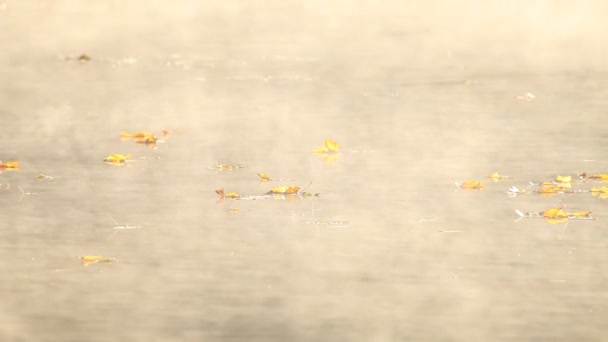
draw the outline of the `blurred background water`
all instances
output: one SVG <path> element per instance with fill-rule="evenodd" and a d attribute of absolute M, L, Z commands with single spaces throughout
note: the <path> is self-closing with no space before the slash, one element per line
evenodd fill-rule
<path fill-rule="evenodd" d="M 528 183 L 581 172 L 598 173 L 607 171 L 605 124 L 608 90 L 608 7 L 604 2 L 524 1 L 505 2 L 429 1 L 335 1 L 330 5 L 320 1 L 176 1 L 109 1 L 92 3 L 64 0 L 51 2 L 0 0 L 0 161 L 19 160 L 22 168 L 0 174 L 0 211 L 0 337 L 7 341 L 144 341 L 242 340 L 247 341 L 539 340 L 601 340 L 606 332 L 607 234 L 601 222 L 608 213 L 605 202 L 586 193 L 545 198 L 535 195 L 508 198 L 505 192 L 512 184 L 525 189 Z M 598 221 L 571 222 L 566 228 L 531 218 L 514 223 L 516 210 L 539 212 L 563 202 L 571 210 L 593 210 Z M 304 187 L 312 182 L 307 190 L 321 196 L 296 200 L 220 201 L 214 190 L 221 188 L 243 194 L 263 194 L 272 186 L 297 185 Z M 120 131 L 148 130 L 159 135 L 161 129 L 177 130 L 155 149 L 119 140 Z M 332 164 L 311 153 L 328 137 L 341 144 L 341 152 Z M 451 180 L 483 179 L 487 186 L 480 193 L 457 190 Z M 101 161 L 113 153 L 134 154 L 129 166 L 113 167 Z M 82 266 L 80 255 L 101 255 L 114 258 L 112 263 Z M 257 172 L 294 181 L 260 184 Z M 482 178 L 497 170 L 514 178 L 497 183 Z M 245 165 L 247 169 L 214 171 L 217 163 Z M 115 231 L 116 224 L 142 227 Z M 55 177 L 40 181 L 34 177 L 41 173 Z M 79 63 L 81 53 L 92 59 Z"/>

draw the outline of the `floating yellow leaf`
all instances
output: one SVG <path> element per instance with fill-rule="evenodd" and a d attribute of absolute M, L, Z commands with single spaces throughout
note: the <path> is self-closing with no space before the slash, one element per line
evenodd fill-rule
<path fill-rule="evenodd" d="M 608 174 L 598 174 L 587 177 L 587 178 L 596 180 L 602 182 L 608 182 Z"/>
<path fill-rule="evenodd" d="M 8 161 L 4 163 L 1 160 L 0 162 L 0 170 L 7 169 L 7 170 L 11 170 L 18 169 L 20 166 L 20 162 L 18 161 Z"/>
<path fill-rule="evenodd" d="M 268 193 L 269 194 L 296 194 L 299 190 L 300 188 L 297 186 L 284 186 L 282 187 L 276 187 L 271 189 Z"/>
<path fill-rule="evenodd" d="M 229 192 L 225 194 L 226 199 L 227 198 L 231 198 L 233 199 L 235 198 L 239 198 L 240 196 L 241 195 L 235 192 Z"/>
<path fill-rule="evenodd" d="M 455 183 L 460 189 L 467 190 L 481 190 L 485 188 L 485 186 L 482 182 L 478 181 L 470 180 L 462 183 Z"/>
<path fill-rule="evenodd" d="M 258 176 L 263 180 L 269 180 L 271 179 L 270 176 L 266 175 L 268 174 L 262 173 L 257 173 Z"/>
<path fill-rule="evenodd" d="M 493 180 L 496 182 L 497 182 L 500 180 L 510 179 L 513 177 L 508 176 L 504 176 L 499 174 L 498 172 L 495 172 L 491 174 L 486 177 Z"/>
<path fill-rule="evenodd" d="M 555 182 L 562 183 L 570 183 L 572 181 L 572 177 L 570 176 L 561 176 L 557 175 L 555 179 Z"/>
<path fill-rule="evenodd" d="M 113 261 L 113 259 L 111 258 L 101 256 L 97 255 L 88 255 L 86 256 L 81 256 L 80 259 L 81 259 L 84 266 L 87 266 L 94 263 L 109 263 Z"/>
<path fill-rule="evenodd" d="M 132 133 L 124 132 L 125 131 L 121 132 L 120 136 L 123 141 L 131 139 L 135 142 L 141 144 L 151 145 L 155 145 L 157 141 L 157 137 L 151 133 L 147 131 L 137 131 L 131 134 Z"/>
<path fill-rule="evenodd" d="M 552 208 L 542 212 L 542 216 L 546 218 L 561 218 L 563 217 L 568 218 L 568 214 L 562 209 L 564 208 Z"/>
<path fill-rule="evenodd" d="M 103 160 L 107 163 L 114 165 L 121 165 L 127 162 L 129 158 L 131 158 L 132 154 L 121 155 L 123 154 L 115 154 L 108 156 Z"/>
<path fill-rule="evenodd" d="M 570 216 L 582 218 L 586 218 L 590 217 L 590 216 L 592 212 L 590 209 L 589 211 L 579 212 L 568 213 L 569 217 Z"/>
<path fill-rule="evenodd" d="M 235 192 L 230 192 L 226 193 L 225 194 L 224 189 L 218 189 L 214 191 L 223 198 L 227 198 L 232 199 L 240 198 L 240 194 L 239 194 Z"/>
<path fill-rule="evenodd" d="M 560 193 L 567 193 L 567 192 L 571 193 L 572 191 L 573 190 L 568 190 L 569 186 L 561 186 L 553 185 L 555 186 L 547 187 L 540 187 L 537 191 L 536 189 L 536 193 L 546 195 L 550 195 Z"/>
<path fill-rule="evenodd" d="M 338 152 L 340 147 L 339 143 L 336 142 L 330 139 L 325 139 L 324 146 L 319 147 L 314 149 L 312 153 L 334 153 Z"/>
<path fill-rule="evenodd" d="M 591 192 L 593 196 L 596 196 L 603 199 L 608 199 L 608 187 L 595 187 L 597 188 L 593 188 L 589 191 Z"/>

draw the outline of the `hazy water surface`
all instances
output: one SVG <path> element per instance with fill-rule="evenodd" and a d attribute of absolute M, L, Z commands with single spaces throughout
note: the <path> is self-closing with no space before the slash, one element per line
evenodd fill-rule
<path fill-rule="evenodd" d="M 599 340 L 606 334 L 608 273 L 606 253 L 608 237 L 602 222 L 608 214 L 607 202 L 585 193 L 544 197 L 531 194 L 510 199 L 505 192 L 512 184 L 525 189 L 528 183 L 581 172 L 601 173 L 607 170 L 605 120 L 608 97 L 606 6 L 601 2 L 579 5 L 548 1 L 485 5 L 463 1 L 401 2 L 338 1 L 331 6 L 318 1 L 206 2 L 106 2 L 88 5 L 66 0 L 43 4 L 33 1 L 0 1 L 0 161 L 20 160 L 22 169 L 0 173 L 0 210 L 0 338 L 9 341 L 172 341 L 240 340 L 244 341 Z M 216 189 L 256 195 L 280 185 L 308 186 L 307 191 L 321 196 L 296 200 L 218 201 Z M 553 225 L 536 218 L 516 221 L 515 209 L 537 213 L 561 202 L 570 210 L 591 210 L 599 220 Z M 119 140 L 120 131 L 148 130 L 160 135 L 160 129 L 177 130 L 155 149 Z M 327 138 L 340 142 L 341 152 L 332 164 L 311 152 Z M 457 190 L 451 180 L 483 179 L 487 186 L 480 193 Z M 134 154 L 128 166 L 113 167 L 100 160 L 113 153 Z M 116 258 L 112 263 L 83 266 L 78 256 L 101 255 Z M 495 171 L 514 177 L 499 184 L 482 178 Z M 257 172 L 292 180 L 260 184 Z M 248 167 L 236 170 L 213 170 L 217 162 Z M 114 230 L 114 221 L 141 229 Z M 93 59 L 83 64 L 74 59 L 84 52 Z M 34 178 L 40 173 L 56 178 L 39 181 Z M 600 185 L 588 183 L 572 187 L 586 189 Z M 530 92 L 534 98 L 516 100 Z"/>

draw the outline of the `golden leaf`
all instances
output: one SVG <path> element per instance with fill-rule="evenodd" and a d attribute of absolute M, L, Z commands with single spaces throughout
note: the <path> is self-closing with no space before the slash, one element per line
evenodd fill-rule
<path fill-rule="evenodd" d="M 97 255 L 88 255 L 86 256 L 81 256 L 80 259 L 81 259 L 84 266 L 87 266 L 94 263 L 109 263 L 113 261 L 113 259 L 111 258 L 101 256 Z"/>
<path fill-rule="evenodd" d="M 224 197 L 227 198 L 231 199 L 235 199 L 240 197 L 240 194 L 239 194 L 235 192 L 229 192 L 225 194 Z"/>
<path fill-rule="evenodd" d="M 603 199 L 608 199 L 608 187 L 595 187 L 597 188 L 593 188 L 589 191 L 591 192 L 593 196 L 596 196 Z"/>
<path fill-rule="evenodd" d="M 608 182 L 608 174 L 598 174 L 587 177 L 588 178 L 593 179 L 602 182 Z"/>
<path fill-rule="evenodd" d="M 282 187 L 276 187 L 271 189 L 268 193 L 271 194 L 296 194 L 299 190 L 300 188 L 297 186 L 284 186 Z"/>
<path fill-rule="evenodd" d="M 488 179 L 491 179 L 497 182 L 500 180 L 510 179 L 513 177 L 500 175 L 497 171 L 487 176 Z"/>
<path fill-rule="evenodd" d="M 562 209 L 564 208 L 552 208 L 542 212 L 543 217 L 548 218 L 568 218 L 568 214 Z"/>
<path fill-rule="evenodd" d="M 579 217 L 581 218 L 590 217 L 590 216 L 592 212 L 591 210 L 583 212 L 578 212 L 568 213 L 569 216 Z"/>
<path fill-rule="evenodd" d="M 0 163 L 0 170 L 4 169 L 11 170 L 18 169 L 20 166 L 20 162 L 18 161 L 8 161 L 4 163 L 1 160 Z"/>
<path fill-rule="evenodd" d="M 555 182 L 562 183 L 570 183 L 572 181 L 572 177 L 570 176 L 561 176 L 557 175 L 555 179 Z"/>
<path fill-rule="evenodd" d="M 266 175 L 268 174 L 262 173 L 257 173 L 258 176 L 263 180 L 269 180 L 271 179 L 270 176 Z"/>
<path fill-rule="evenodd" d="M 156 144 L 157 140 L 157 137 L 151 133 L 147 131 L 137 131 L 131 134 L 131 133 L 126 132 L 122 131 L 120 135 L 122 141 L 128 140 L 131 139 L 135 142 L 141 144 L 146 144 L 151 145 Z"/>
<path fill-rule="evenodd" d="M 129 154 L 124 155 L 120 154 L 115 154 L 108 156 L 102 160 L 109 164 L 116 165 L 121 165 L 127 162 L 127 160 L 133 155 Z"/>
<path fill-rule="evenodd" d="M 543 194 L 552 194 L 568 192 L 570 190 L 566 189 L 570 187 L 566 185 L 562 186 L 553 185 L 555 186 L 547 187 L 542 187 L 537 190 L 536 189 L 536 193 Z M 572 192 L 571 189 L 570 192 Z"/>
<path fill-rule="evenodd" d="M 329 151 L 334 152 L 338 152 L 340 147 L 339 143 L 329 139 L 325 139 L 325 145 Z"/>
<path fill-rule="evenodd" d="M 461 183 L 456 183 L 456 185 L 460 188 L 464 190 L 481 190 L 485 188 L 485 186 L 482 182 L 478 181 L 471 180 Z"/>
<path fill-rule="evenodd" d="M 313 153 L 317 154 L 322 153 L 334 153 L 338 152 L 340 147 L 339 143 L 336 142 L 330 139 L 325 139 L 324 146 L 319 147 L 314 149 Z"/>
<path fill-rule="evenodd" d="M 227 198 L 232 199 L 239 198 L 240 196 L 239 194 L 235 192 L 230 192 L 226 193 L 225 194 L 224 189 L 218 189 L 214 191 L 216 192 L 215 193 L 219 195 L 223 198 Z"/>

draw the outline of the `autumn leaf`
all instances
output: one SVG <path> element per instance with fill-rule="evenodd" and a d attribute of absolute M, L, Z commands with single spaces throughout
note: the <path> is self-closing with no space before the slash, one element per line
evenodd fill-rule
<path fill-rule="evenodd" d="M 567 193 L 567 192 L 571 193 L 573 191 L 568 189 L 566 189 L 570 187 L 553 185 L 554 186 L 548 187 L 541 187 L 537 190 L 535 192 L 539 194 L 548 195 L 556 194 L 561 193 Z"/>
<path fill-rule="evenodd" d="M 114 165 L 121 165 L 125 164 L 132 155 L 130 154 L 123 155 L 121 154 L 115 154 L 108 156 L 102 160 L 109 164 Z"/>
<path fill-rule="evenodd" d="M 296 194 L 299 190 L 300 188 L 297 186 L 284 186 L 282 187 L 276 187 L 271 189 L 268 193 L 269 194 Z"/>
<path fill-rule="evenodd" d="M 113 259 L 111 258 L 101 256 L 97 255 L 87 255 L 85 256 L 81 256 L 80 259 L 81 259 L 84 266 L 87 266 L 94 263 L 109 263 L 113 261 Z"/>
<path fill-rule="evenodd" d="M 339 143 L 336 142 L 330 139 L 325 139 L 324 146 L 319 147 L 314 149 L 312 152 L 316 154 L 321 153 L 336 153 L 338 152 L 340 147 Z"/>
<path fill-rule="evenodd" d="M 567 218 L 569 216 L 568 215 L 565 210 L 562 209 L 564 208 L 552 208 L 542 212 L 542 216 L 546 218 L 559 218 L 563 217 Z"/>
<path fill-rule="evenodd" d="M 543 219 L 544 217 L 547 222 L 548 222 L 552 224 L 558 224 L 568 222 L 568 214 L 562 209 L 564 208 L 552 208 L 542 212 Z"/>
<path fill-rule="evenodd" d="M 560 183 L 570 183 L 572 181 L 572 177 L 570 176 L 561 176 L 557 175 L 555 179 L 555 182 Z"/>
<path fill-rule="evenodd" d="M 595 187 L 597 188 L 592 188 L 590 191 L 593 196 L 596 196 L 602 199 L 608 199 L 608 187 Z"/>
<path fill-rule="evenodd" d="M 235 192 L 230 192 L 226 193 L 225 194 L 224 189 L 218 189 L 214 191 L 223 198 L 235 199 L 240 198 L 240 194 L 239 194 Z"/>
<path fill-rule="evenodd" d="M 587 178 L 595 180 L 602 182 L 608 182 L 608 174 L 595 174 L 597 175 L 588 176 Z"/>
<path fill-rule="evenodd" d="M 485 188 L 485 186 L 482 182 L 478 181 L 471 180 L 460 183 L 456 182 L 455 181 L 455 185 L 459 188 L 465 190 L 481 190 Z"/>
<path fill-rule="evenodd" d="M 77 57 L 77 60 L 82 63 L 85 63 L 91 61 L 92 59 L 91 57 L 85 54 L 81 54 L 81 55 Z"/>
<path fill-rule="evenodd" d="M 4 163 L 1 160 L 0 162 L 0 170 L 14 170 L 19 168 L 20 166 L 20 162 L 18 161 L 8 161 Z"/>
<path fill-rule="evenodd" d="M 262 173 L 257 173 L 257 174 L 262 180 L 266 180 L 267 181 L 271 179 L 270 176 L 266 175 L 268 174 Z"/>
<path fill-rule="evenodd" d="M 155 145 L 157 141 L 157 137 L 151 133 L 147 131 L 137 131 L 131 134 L 131 133 L 126 132 L 122 131 L 120 135 L 122 141 L 125 141 L 131 139 L 136 143 L 150 145 Z"/>
<path fill-rule="evenodd" d="M 592 212 L 590 209 L 589 211 L 579 212 L 568 213 L 569 216 L 572 217 L 585 218 L 589 218 Z"/>
<path fill-rule="evenodd" d="M 496 182 L 497 182 L 500 180 L 510 179 L 513 177 L 500 175 L 497 171 L 487 176 L 487 178 L 492 180 Z"/>

